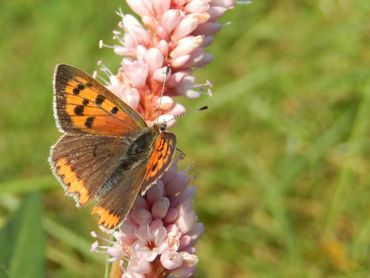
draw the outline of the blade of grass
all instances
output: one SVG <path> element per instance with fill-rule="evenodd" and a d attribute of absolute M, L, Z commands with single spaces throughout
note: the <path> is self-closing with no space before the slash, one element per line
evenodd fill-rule
<path fill-rule="evenodd" d="M 90 251 L 91 247 L 91 243 L 90 242 L 61 225 L 60 225 L 49 218 L 44 217 L 43 222 L 43 226 L 45 230 L 48 234 L 70 246 L 77 250 L 83 254 L 88 258 L 97 263 L 101 264 L 105 262 L 104 256 L 94 253 Z"/>
<path fill-rule="evenodd" d="M 25 193 L 35 191 L 47 190 L 56 186 L 56 182 L 55 178 L 50 175 L 49 176 L 45 176 L 23 179 L 16 180 L 5 182 L 0 183 L 0 195 L 6 194 L 10 194 Z"/>

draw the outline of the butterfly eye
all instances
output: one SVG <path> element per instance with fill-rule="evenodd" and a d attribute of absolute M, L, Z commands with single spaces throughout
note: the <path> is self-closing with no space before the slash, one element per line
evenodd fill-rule
<path fill-rule="evenodd" d="M 165 131 L 166 129 L 166 125 L 164 122 L 160 127 L 160 131 Z"/>

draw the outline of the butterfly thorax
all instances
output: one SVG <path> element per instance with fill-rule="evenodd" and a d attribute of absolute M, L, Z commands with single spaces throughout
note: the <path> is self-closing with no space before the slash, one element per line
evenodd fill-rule
<path fill-rule="evenodd" d="M 132 141 L 127 151 L 127 156 L 131 157 L 134 156 L 147 155 L 151 148 L 152 143 L 154 138 L 158 134 L 155 129 L 149 128 L 145 128 L 128 136 Z"/>

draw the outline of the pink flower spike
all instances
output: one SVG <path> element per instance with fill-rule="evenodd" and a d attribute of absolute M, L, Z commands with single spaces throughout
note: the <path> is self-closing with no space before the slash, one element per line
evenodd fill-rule
<path fill-rule="evenodd" d="M 101 43 L 101 46 L 111 48 L 117 55 L 122 56 L 119 70 L 114 75 L 105 65 L 100 64 L 101 71 L 106 75 L 102 79 L 105 86 L 139 113 L 149 127 L 159 123 L 166 123 L 168 129 L 176 123 L 176 117 L 185 112 L 185 107 L 176 100 L 176 96 L 197 97 L 210 91 L 210 84 L 196 84 L 193 72 L 211 61 L 213 57 L 205 52 L 205 47 L 212 43 L 215 33 L 223 26 L 215 21 L 228 9 L 233 8 L 234 0 L 128 0 L 127 3 L 138 16 L 127 15 L 120 11 L 118 15 L 122 18 L 118 25 L 119 30 L 112 32 L 115 44 L 111 46 Z M 107 247 L 94 242 L 92 248 L 96 252 L 109 254 L 108 262 L 116 261 L 122 268 L 124 278 L 173 277 L 189 277 L 193 275 L 198 258 L 195 254 L 195 244 L 204 229 L 204 225 L 198 222 L 197 216 L 193 209 L 193 201 L 196 187 L 189 185 L 191 177 L 187 171 L 178 170 L 177 165 L 180 155 L 176 155 L 172 165 L 153 183 L 141 190 L 125 220 L 113 234 L 114 241 L 102 238 L 95 233 L 91 234 Z"/>

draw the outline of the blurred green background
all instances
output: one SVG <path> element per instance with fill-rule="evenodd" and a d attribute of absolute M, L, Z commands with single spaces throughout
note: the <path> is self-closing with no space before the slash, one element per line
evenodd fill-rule
<path fill-rule="evenodd" d="M 174 130 L 178 136 L 178 145 L 187 155 L 184 164 L 194 164 L 197 190 L 195 208 L 206 229 L 197 246 L 200 259 L 196 277 L 369 277 L 370 253 L 370 177 L 369 173 L 370 133 L 370 0 L 283 0 L 277 1 L 255 0 L 252 5 L 241 5 L 227 14 L 221 21 L 233 23 L 223 28 L 208 51 L 216 57 L 210 65 L 196 73 L 199 83 L 208 78 L 215 84 L 214 96 L 193 100 L 177 99 L 189 108 L 208 104 L 210 108 L 207 112 L 193 114 L 179 121 Z M 105 256 L 90 253 L 90 230 L 96 230 L 96 224 L 88 209 L 76 209 L 72 200 L 63 196 L 63 190 L 51 175 L 47 159 L 50 147 L 59 136 L 52 114 L 52 74 L 56 63 L 72 64 L 90 73 L 97 68 L 96 62 L 101 59 L 115 72 L 121 60 L 108 49 L 98 49 L 98 42 L 101 38 L 109 44 L 119 19 L 114 12 L 120 5 L 125 12 L 130 12 L 122 1 L 75 0 L 71 1 L 14 0 L 0 2 L 0 96 L 0 277 L 103 277 Z"/>

